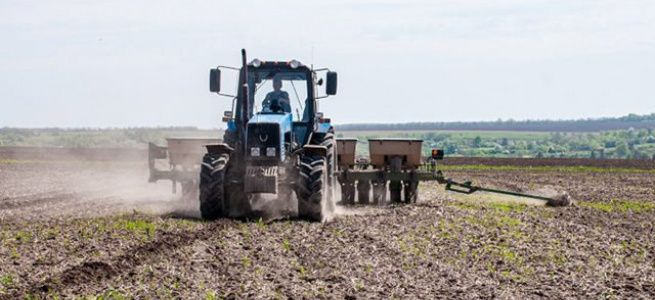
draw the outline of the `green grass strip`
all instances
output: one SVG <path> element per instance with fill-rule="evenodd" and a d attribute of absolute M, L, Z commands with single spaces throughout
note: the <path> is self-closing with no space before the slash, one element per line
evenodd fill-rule
<path fill-rule="evenodd" d="M 445 170 L 491 170 L 514 171 L 535 171 L 552 172 L 556 171 L 575 172 L 594 172 L 601 173 L 605 172 L 618 173 L 655 173 L 655 169 L 620 168 L 602 167 L 572 166 L 539 166 L 535 167 L 527 166 L 499 166 L 477 165 L 468 165 L 446 166 L 437 166 L 438 169 Z"/>
<path fill-rule="evenodd" d="M 588 202 L 577 202 L 581 206 L 601 210 L 609 212 L 614 211 L 619 211 L 648 212 L 655 211 L 655 203 L 648 202 L 642 201 L 611 201 L 610 203 Z"/>

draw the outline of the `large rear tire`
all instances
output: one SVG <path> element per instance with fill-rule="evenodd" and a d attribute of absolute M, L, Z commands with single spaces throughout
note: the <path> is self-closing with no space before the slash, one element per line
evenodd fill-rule
<path fill-rule="evenodd" d="M 336 157 L 335 153 L 336 149 L 336 144 L 334 136 L 334 129 L 330 128 L 326 133 L 321 134 L 315 133 L 312 138 L 311 144 L 323 146 L 327 148 L 325 160 L 326 161 L 327 177 L 328 191 L 329 193 L 328 198 L 331 202 L 330 203 L 332 206 L 333 195 L 335 195 L 336 181 L 334 175 L 336 171 L 336 163 L 335 161 Z"/>
<path fill-rule="evenodd" d="M 298 205 L 298 216 L 301 218 L 318 222 L 324 221 L 327 217 L 330 210 L 328 195 L 328 179 L 327 164 L 324 157 L 311 155 L 301 157 L 299 178 L 297 191 Z"/>
<path fill-rule="evenodd" d="M 199 192 L 199 197 L 201 217 L 206 220 L 214 220 L 225 215 L 225 178 L 226 168 L 229 161 L 229 154 L 211 154 L 207 153 L 203 158 L 200 175 Z"/>

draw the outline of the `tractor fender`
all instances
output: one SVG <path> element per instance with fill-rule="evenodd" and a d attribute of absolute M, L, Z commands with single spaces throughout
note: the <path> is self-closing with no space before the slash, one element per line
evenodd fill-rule
<path fill-rule="evenodd" d="M 318 145 L 305 145 L 294 154 L 316 155 L 323 156 L 323 157 L 327 156 L 327 147 Z"/>
<path fill-rule="evenodd" d="M 219 154 L 217 155 L 226 154 L 230 154 L 236 151 L 227 144 L 223 143 L 218 143 L 220 144 L 211 144 L 205 145 L 209 154 Z"/>
<path fill-rule="evenodd" d="M 314 133 L 321 133 L 323 134 L 328 132 L 332 127 L 330 123 L 318 123 L 316 127 L 316 129 Z"/>

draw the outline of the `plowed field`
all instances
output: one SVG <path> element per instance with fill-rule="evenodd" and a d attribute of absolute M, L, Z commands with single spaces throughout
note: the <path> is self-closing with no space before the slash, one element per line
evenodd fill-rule
<path fill-rule="evenodd" d="M 489 194 L 460 195 L 447 192 L 436 183 L 421 183 L 419 201 L 416 205 L 385 207 L 341 207 L 335 220 L 321 224 L 290 219 L 245 221 L 225 220 L 206 222 L 198 220 L 197 203 L 171 195 L 169 183 L 148 184 L 146 164 L 76 161 L 0 161 L 0 298 L 81 298 L 98 299 L 151 298 L 214 299 L 224 298 L 337 299 L 566 299 L 651 299 L 655 298 L 655 173 L 652 167 L 626 168 L 646 165 L 633 162 L 614 165 L 570 161 L 563 165 L 556 162 L 533 160 L 503 164 L 494 160 L 493 165 L 510 167 L 484 168 L 460 158 L 461 167 L 450 165 L 445 170 L 447 176 L 493 187 L 529 192 L 566 190 L 577 203 L 572 207 L 552 208 Z"/>

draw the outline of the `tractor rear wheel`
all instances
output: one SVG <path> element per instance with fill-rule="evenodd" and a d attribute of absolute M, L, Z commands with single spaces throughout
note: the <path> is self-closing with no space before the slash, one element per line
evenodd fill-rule
<path fill-rule="evenodd" d="M 199 192 L 200 210 L 202 218 L 206 220 L 214 220 L 224 215 L 225 201 L 225 174 L 226 168 L 229 158 L 229 154 L 213 154 L 207 153 L 203 158 L 200 175 Z"/>
<path fill-rule="evenodd" d="M 336 144 L 334 136 L 334 129 L 330 128 L 326 133 L 315 133 L 312 135 L 311 144 L 326 147 L 327 152 L 325 157 L 327 176 L 327 185 L 329 205 L 334 207 L 333 200 L 333 196 L 335 195 L 336 181 L 334 174 L 336 171 L 336 157 L 335 152 L 336 148 Z"/>
<path fill-rule="evenodd" d="M 298 216 L 301 218 L 319 222 L 323 221 L 327 216 L 330 207 L 329 200 L 328 172 L 325 157 L 312 155 L 301 157 L 300 168 L 300 173 L 297 190 L 298 206 Z"/>

